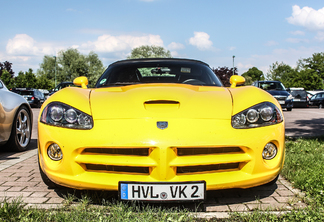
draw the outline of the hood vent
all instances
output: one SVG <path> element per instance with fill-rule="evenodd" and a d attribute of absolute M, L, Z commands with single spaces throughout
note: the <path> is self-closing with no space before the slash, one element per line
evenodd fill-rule
<path fill-rule="evenodd" d="M 147 101 L 143 104 L 147 105 L 146 104 L 148 105 L 153 104 L 153 105 L 160 104 L 169 104 L 173 105 L 172 104 L 178 105 L 181 104 L 177 101 L 169 100 L 154 100 L 150 101 Z"/>
<path fill-rule="evenodd" d="M 156 112 L 170 112 L 178 110 L 180 106 L 180 102 L 179 101 L 169 100 L 152 100 L 144 102 L 144 106 L 146 110 Z"/>

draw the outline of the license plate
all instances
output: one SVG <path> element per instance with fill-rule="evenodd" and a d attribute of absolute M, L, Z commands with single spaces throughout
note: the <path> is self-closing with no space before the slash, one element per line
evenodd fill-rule
<path fill-rule="evenodd" d="M 300 101 L 300 99 L 293 99 L 293 101 Z"/>
<path fill-rule="evenodd" d="M 119 188 L 118 192 L 121 200 L 133 200 L 158 202 L 163 201 L 189 201 L 204 200 L 206 191 L 206 181 L 198 181 L 196 182 L 192 182 L 170 183 L 157 183 L 135 182 L 119 182 Z"/>
<path fill-rule="evenodd" d="M 285 104 L 285 101 L 279 100 L 279 104 Z"/>

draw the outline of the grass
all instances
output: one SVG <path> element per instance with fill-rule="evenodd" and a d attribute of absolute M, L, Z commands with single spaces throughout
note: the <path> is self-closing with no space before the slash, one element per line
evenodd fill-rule
<path fill-rule="evenodd" d="M 160 206 L 131 203 L 124 203 L 116 201 L 108 203 L 107 199 L 112 200 L 95 193 L 88 192 L 81 195 L 75 194 L 76 195 L 67 194 L 65 203 L 62 207 L 53 210 L 24 208 L 25 204 L 20 199 L 10 200 L 5 199 L 0 205 L 0 221 L 71 221 L 75 222 L 82 221 L 165 221 L 167 222 L 196 221 L 202 222 L 208 220 L 204 219 L 197 219 L 190 215 L 186 209 L 173 208 Z M 319 138 L 314 138 L 286 139 L 286 157 L 285 164 L 282 175 L 290 181 L 294 187 L 303 191 L 306 195 L 304 201 L 308 204 L 307 208 L 277 215 L 261 211 L 254 211 L 250 213 L 239 213 L 231 214 L 230 218 L 222 219 L 213 218 L 208 221 L 240 221 L 244 222 L 253 221 L 324 221 L 324 137 Z M 74 205 L 76 199 L 78 204 Z"/>

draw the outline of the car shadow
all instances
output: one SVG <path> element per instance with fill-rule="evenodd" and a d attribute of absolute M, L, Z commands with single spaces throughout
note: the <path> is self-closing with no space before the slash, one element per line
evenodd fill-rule
<path fill-rule="evenodd" d="M 19 159 L 19 156 L 29 151 L 37 149 L 37 139 L 31 139 L 30 143 L 27 148 L 26 151 L 20 152 L 13 151 L 10 149 L 12 148 L 5 145 L 0 147 L 0 161 L 5 161 L 15 159 Z"/>
<path fill-rule="evenodd" d="M 170 203 L 154 203 L 127 201 L 123 201 L 126 206 L 139 207 L 144 208 L 149 207 L 165 209 L 177 209 L 186 210 L 192 212 L 205 212 L 207 206 L 215 206 L 230 205 L 250 203 L 258 202 L 258 200 L 269 197 L 274 194 L 276 189 L 278 188 L 277 184 L 270 185 L 264 185 L 256 187 L 245 189 L 230 189 L 222 190 L 206 191 L 206 200 L 203 202 L 181 202 L 180 204 L 176 202 Z M 89 200 L 91 204 L 98 205 L 106 206 L 108 204 L 112 204 L 120 202 L 118 198 L 118 191 L 105 191 L 83 190 L 78 190 L 61 187 L 58 188 L 54 189 L 57 195 L 65 199 L 65 202 L 70 202 L 70 204 L 82 203 L 85 200 Z"/>
<path fill-rule="evenodd" d="M 297 127 L 286 129 L 285 130 L 287 135 L 291 134 L 295 135 L 299 137 L 318 137 L 324 135 L 324 127 L 323 129 L 324 122 L 324 118 L 315 118 L 317 119 L 301 120 L 295 120 L 297 121 L 293 122 L 301 128 Z M 305 125 L 308 128 L 306 129 L 305 130 Z"/>

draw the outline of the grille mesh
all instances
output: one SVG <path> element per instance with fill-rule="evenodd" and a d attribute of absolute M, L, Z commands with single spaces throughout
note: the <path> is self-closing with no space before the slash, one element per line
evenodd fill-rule
<path fill-rule="evenodd" d="M 243 151 L 238 147 L 192 147 L 188 148 L 177 148 L 177 155 L 179 156 L 198 155 L 218 154 L 227 153 L 242 153 Z"/>
<path fill-rule="evenodd" d="M 82 154 L 90 153 L 97 154 L 105 154 L 109 155 L 113 154 L 118 155 L 127 155 L 144 156 L 148 156 L 149 154 L 149 148 L 87 148 L 83 150 Z"/>

